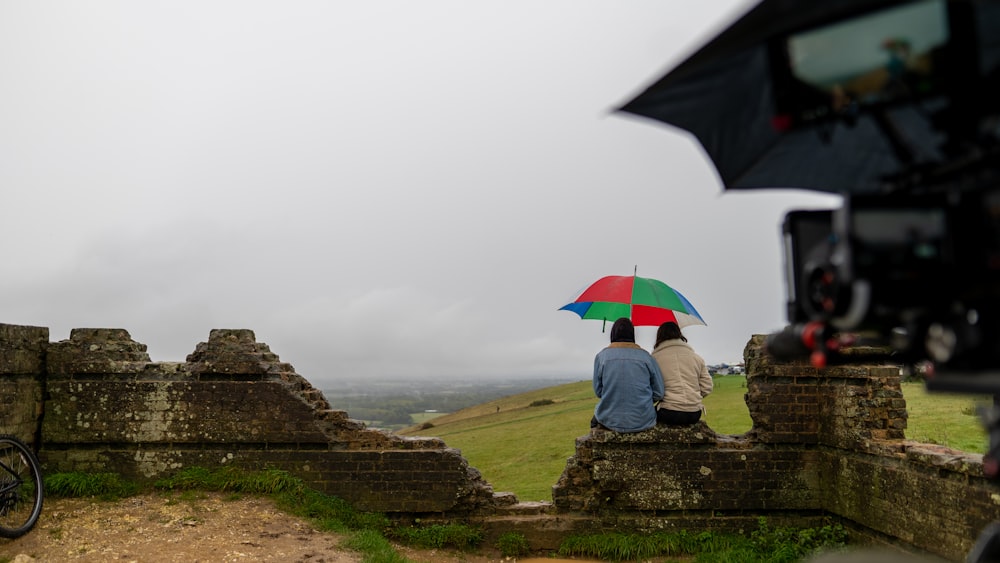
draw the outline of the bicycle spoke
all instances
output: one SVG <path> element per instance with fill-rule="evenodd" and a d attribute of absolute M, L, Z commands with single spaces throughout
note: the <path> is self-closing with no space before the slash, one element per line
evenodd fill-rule
<path fill-rule="evenodd" d="M 0 535 L 7 537 L 16 537 L 25 533 L 33 526 L 41 510 L 42 494 L 40 476 L 37 465 L 30 453 L 24 446 L 16 443 L 10 437 L 0 437 Z"/>

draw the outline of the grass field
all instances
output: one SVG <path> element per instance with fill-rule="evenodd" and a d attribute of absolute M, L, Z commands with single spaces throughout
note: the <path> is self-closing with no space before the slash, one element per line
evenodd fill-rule
<path fill-rule="evenodd" d="M 908 413 L 907 429 L 905 433 L 907 439 L 923 442 L 943 445 L 959 450 L 975 453 L 984 453 L 988 444 L 988 437 L 981 424 L 976 407 L 989 405 L 992 401 L 991 397 L 927 392 L 923 383 L 915 382 L 902 385 Z"/>
<path fill-rule="evenodd" d="M 590 380 L 543 389 L 503 398 L 448 414 L 427 419 L 427 413 L 419 413 L 419 420 L 431 425 L 428 429 L 417 426 L 402 430 L 399 434 L 441 437 L 450 447 L 459 449 L 472 466 L 477 468 L 496 490 L 514 492 L 521 501 L 551 500 L 551 489 L 565 468 L 567 459 L 575 453 L 575 439 L 589 433 L 589 423 L 596 402 Z M 976 406 L 990 402 L 989 398 L 960 395 L 928 394 L 921 383 L 904 383 L 903 388 L 909 414 L 906 438 L 914 440 L 944 445 L 964 451 L 979 453 L 985 451 L 987 439 L 976 415 Z M 705 399 L 706 412 L 705 421 L 715 431 L 722 434 L 741 434 L 751 429 L 752 423 L 745 403 L 746 381 L 744 376 L 715 377 L 715 391 Z"/>

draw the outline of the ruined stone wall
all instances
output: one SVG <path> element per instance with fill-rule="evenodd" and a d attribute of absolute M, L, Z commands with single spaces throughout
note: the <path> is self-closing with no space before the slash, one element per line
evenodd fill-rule
<path fill-rule="evenodd" d="M 767 443 L 820 444 L 842 449 L 865 448 L 874 441 L 903 440 L 907 419 L 906 404 L 901 390 L 898 366 L 857 365 L 835 366 L 818 369 L 804 362 L 786 363 L 772 361 L 763 352 L 763 337 L 757 336 L 748 343 L 744 352 L 748 375 L 746 400 L 753 424 L 753 433 L 756 440 Z M 859 351 L 855 351 L 859 358 L 863 358 Z"/>
<path fill-rule="evenodd" d="M 981 456 L 955 451 L 938 446 L 908 442 L 887 443 L 870 453 L 844 451 L 827 453 L 822 468 L 823 480 L 827 485 L 823 506 L 827 510 L 861 526 L 876 539 L 909 544 L 956 561 L 962 560 L 982 530 L 991 522 L 1000 519 L 1000 499 L 997 485 L 987 482 L 982 476 Z"/>
<path fill-rule="evenodd" d="M 771 362 L 761 351 L 761 337 L 753 338 L 745 351 L 748 377 L 746 399 L 754 427 L 741 436 L 717 435 L 703 423 L 688 428 L 663 426 L 630 435 L 596 430 L 577 440 L 576 451 L 553 490 L 554 507 L 562 513 L 585 512 L 592 515 L 597 526 L 610 529 L 625 523 L 637 529 L 754 529 L 757 516 L 766 516 L 774 522 L 810 526 L 832 516 L 869 541 L 903 546 L 961 561 L 982 529 L 1000 516 L 1000 489 L 983 477 L 981 456 L 904 440 L 907 415 L 897 367 L 854 365 L 817 369 L 808 365 Z"/>
<path fill-rule="evenodd" d="M 874 539 L 906 544 L 954 560 L 962 560 L 979 534 L 991 521 L 1000 520 L 1000 488 L 983 477 L 982 456 L 904 440 L 907 419 L 906 404 L 901 391 L 899 369 L 895 366 L 848 365 L 818 369 L 802 364 L 784 364 L 771 361 L 762 352 L 760 336 L 748 344 L 746 352 L 749 372 L 747 400 L 757 439 L 772 442 L 797 426 L 815 431 L 820 457 L 821 509 L 857 526 Z M 819 413 L 811 422 L 806 415 L 797 420 L 792 415 L 799 405 L 808 405 L 817 404 Z M 792 421 L 791 426 L 780 428 L 781 420 Z M 773 417 L 775 411 L 784 411 L 786 416 Z M 854 352 L 863 361 L 863 349 Z"/>
<path fill-rule="evenodd" d="M 0 406 L 0 433 L 12 435 L 22 440 L 31 447 L 37 447 L 37 435 L 42 413 L 42 403 L 45 379 L 45 352 L 48 341 L 48 328 L 17 326 L 0 324 Z"/>
<path fill-rule="evenodd" d="M 5 326 L 0 329 L 0 342 L 18 342 L 9 355 L 0 357 L 4 388 L 19 384 L 15 411 L 22 414 L 5 416 L 3 429 L 31 423 L 37 427 L 37 414 L 42 412 L 39 455 L 45 472 L 113 472 L 146 482 L 191 466 L 286 470 L 317 489 L 343 498 L 364 511 L 469 514 L 516 500 L 510 495 L 497 495 L 459 453 L 435 438 L 403 438 L 367 428 L 330 406 L 323 395 L 255 338 L 250 330 L 214 330 L 183 363 L 151 363 L 144 344 L 133 341 L 127 331 L 119 329 L 73 329 L 70 339 L 38 347 L 48 336 L 29 327 Z M 39 387 L 26 392 L 22 380 L 45 381 L 44 401 Z M 45 358 L 44 367 L 38 361 L 39 353 Z"/>
<path fill-rule="evenodd" d="M 819 525 L 823 516 L 819 455 L 815 448 L 799 447 L 776 448 L 763 445 L 744 436 L 718 435 L 702 422 L 688 427 L 657 426 L 646 431 L 626 435 L 598 429 L 577 440 L 576 451 L 553 490 L 554 506 L 561 512 L 587 512 L 593 515 L 600 528 L 614 529 L 624 525 L 643 531 L 670 530 L 754 530 L 760 515 L 767 514 L 774 523 L 801 526 Z"/>

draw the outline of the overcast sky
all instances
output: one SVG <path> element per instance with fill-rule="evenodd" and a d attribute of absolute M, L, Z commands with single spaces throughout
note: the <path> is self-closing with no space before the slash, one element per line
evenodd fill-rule
<path fill-rule="evenodd" d="M 181 361 L 216 328 L 246 328 L 319 388 L 357 377 L 590 377 L 594 355 L 609 341 L 600 324 L 558 309 L 588 283 L 609 274 L 655 277 L 682 291 L 709 323 L 684 332 L 709 363 L 738 362 L 749 337 L 784 326 L 784 290 L 779 232 L 782 215 L 792 207 L 830 207 L 837 199 L 794 190 L 726 194 L 699 145 L 685 132 L 613 111 L 750 6 L 741 0 L 349 1 L 202 0 L 161 2 L 11 0 L 0 4 L 0 249 L 0 322 L 50 327 L 50 341 L 67 339 L 73 327 L 121 327 L 147 346 L 153 361 Z M 638 343 L 650 349 L 654 329 L 641 329 Z"/>

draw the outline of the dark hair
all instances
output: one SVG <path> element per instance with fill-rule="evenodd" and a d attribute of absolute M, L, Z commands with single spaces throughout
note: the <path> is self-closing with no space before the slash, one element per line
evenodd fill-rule
<path fill-rule="evenodd" d="M 615 321 L 612 327 L 610 335 L 610 339 L 612 343 L 617 342 L 635 342 L 635 333 L 633 324 L 631 320 L 625 317 L 622 317 Z"/>
<path fill-rule="evenodd" d="M 687 338 L 682 333 L 680 328 L 677 323 L 668 321 L 660 325 L 657 331 L 656 340 L 654 347 L 667 340 L 679 339 L 687 343 Z"/>

